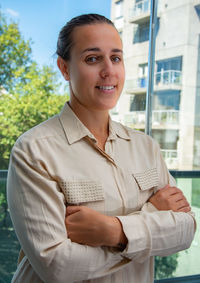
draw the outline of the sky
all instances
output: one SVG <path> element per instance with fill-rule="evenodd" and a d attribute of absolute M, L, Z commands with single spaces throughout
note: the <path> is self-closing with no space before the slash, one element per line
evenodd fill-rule
<path fill-rule="evenodd" d="M 56 45 L 59 32 L 62 27 L 69 20 L 73 17 L 85 13 L 98 13 L 110 18 L 111 0 L 0 0 L 0 10 L 10 19 L 12 19 L 18 22 L 20 30 L 25 40 L 32 39 L 33 43 L 32 45 L 33 59 L 42 66 L 44 64 L 51 65 L 55 65 L 56 60 L 54 55 L 56 50 Z"/>

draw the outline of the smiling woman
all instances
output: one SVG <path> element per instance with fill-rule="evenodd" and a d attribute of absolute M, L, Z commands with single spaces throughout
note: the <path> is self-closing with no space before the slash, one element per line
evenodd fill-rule
<path fill-rule="evenodd" d="M 117 31 L 112 25 L 100 23 L 102 24 L 85 25 L 75 29 L 73 32 L 73 48 L 70 54 L 70 60 L 67 61 L 58 56 L 58 65 L 65 79 L 69 81 L 71 97 L 70 98 L 70 105 L 77 115 L 76 108 L 84 112 L 84 116 L 89 110 L 107 111 L 114 107 L 121 93 L 124 82 L 124 68 L 122 48 L 122 43 Z"/>
<path fill-rule="evenodd" d="M 157 143 L 143 133 L 135 131 L 111 120 L 109 110 L 116 105 L 124 84 L 124 69 L 122 43 L 118 32 L 110 21 L 101 15 L 89 14 L 73 18 L 61 31 L 58 41 L 58 67 L 70 86 L 70 100 L 63 108 L 61 113 L 23 134 L 17 141 L 12 151 L 8 177 L 8 199 L 11 216 L 22 249 L 17 270 L 12 281 L 16 283 L 46 282 L 51 283 L 89 282 L 96 283 L 110 282 L 139 283 L 153 283 L 153 255 L 164 256 L 186 248 L 190 245 L 194 235 L 195 226 L 192 212 L 186 199 L 169 173 L 163 160 Z"/>

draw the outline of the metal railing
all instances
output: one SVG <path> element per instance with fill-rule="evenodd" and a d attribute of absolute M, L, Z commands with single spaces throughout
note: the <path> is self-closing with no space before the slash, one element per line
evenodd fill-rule
<path fill-rule="evenodd" d="M 189 276 L 179 277 L 172 278 L 166 279 L 156 280 L 153 282 L 158 283 L 173 283 L 171 282 L 176 283 L 200 283 L 200 274 L 198 275 Z"/>

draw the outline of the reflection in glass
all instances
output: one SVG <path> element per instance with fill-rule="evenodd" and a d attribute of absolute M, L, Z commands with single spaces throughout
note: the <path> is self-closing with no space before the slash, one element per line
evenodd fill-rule
<path fill-rule="evenodd" d="M 156 32 L 156 45 L 154 79 L 154 92 L 152 102 L 152 135 L 160 144 L 163 155 L 169 169 L 186 170 L 200 169 L 200 62 L 200 34 L 199 1 L 188 0 L 178 1 L 158 1 L 158 16 Z M 145 125 L 145 108 L 148 77 L 147 79 L 148 61 L 149 35 L 150 0 L 123 0 L 123 16 L 124 26 L 119 30 L 123 32 L 122 38 L 124 45 L 124 55 L 126 70 L 126 81 L 123 94 L 119 103 L 118 114 L 121 122 L 131 127 L 144 131 Z M 113 0 L 112 11 L 118 1 Z"/>

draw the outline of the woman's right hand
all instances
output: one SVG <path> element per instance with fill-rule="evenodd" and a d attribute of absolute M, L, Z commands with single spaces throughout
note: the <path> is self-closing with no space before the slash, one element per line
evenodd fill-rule
<path fill-rule="evenodd" d="M 90 208 L 83 206 L 68 206 L 66 210 L 66 214 L 65 223 L 67 231 L 68 237 L 71 241 L 76 243 L 83 244 L 95 247 L 101 246 L 105 246 L 118 247 L 118 243 L 126 244 L 127 240 L 125 235 L 123 231 L 121 223 L 117 217 L 109 216 L 100 213 Z"/>
<path fill-rule="evenodd" d="M 172 187 L 168 185 L 167 184 L 164 188 L 160 189 L 151 197 L 150 196 L 149 202 L 150 202 L 159 210 L 171 210 L 175 212 L 187 212 L 191 211 L 191 209 L 190 205 L 180 189 L 179 189 L 176 187 Z"/>

